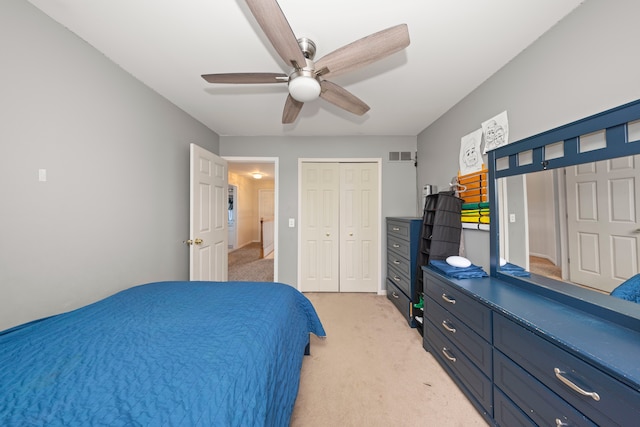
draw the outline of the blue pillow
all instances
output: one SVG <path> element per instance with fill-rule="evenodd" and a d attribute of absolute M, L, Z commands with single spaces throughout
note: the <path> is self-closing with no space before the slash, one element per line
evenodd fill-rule
<path fill-rule="evenodd" d="M 638 303 L 640 303 L 640 274 L 636 274 L 636 275 L 630 278 L 621 284 L 612 291 L 610 295 L 618 298 Z"/>

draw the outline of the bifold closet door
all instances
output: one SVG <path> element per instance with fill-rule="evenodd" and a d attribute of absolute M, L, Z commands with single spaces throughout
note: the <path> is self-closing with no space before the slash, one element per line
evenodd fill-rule
<path fill-rule="evenodd" d="M 374 163 L 320 163 L 304 162 L 302 166 L 301 216 L 300 220 L 301 234 L 300 248 L 301 252 L 301 276 L 300 290 L 308 292 L 377 292 L 379 281 L 378 250 L 379 242 L 378 193 L 378 165 Z"/>
<path fill-rule="evenodd" d="M 301 276 L 300 290 L 304 292 L 339 292 L 339 206 L 340 176 L 338 163 L 316 163 L 304 162 L 301 168 L 301 216 L 300 220 L 301 234 L 300 248 L 301 252 Z"/>
<path fill-rule="evenodd" d="M 374 163 L 340 163 L 340 264 L 340 282 L 339 286 L 341 292 L 376 292 L 379 284 L 378 253 L 379 237 L 378 194 L 378 166 Z"/>

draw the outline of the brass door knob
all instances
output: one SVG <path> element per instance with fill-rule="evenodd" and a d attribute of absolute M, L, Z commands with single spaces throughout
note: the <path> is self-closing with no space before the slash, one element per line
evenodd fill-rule
<path fill-rule="evenodd" d="M 199 245 L 201 245 L 203 242 L 203 240 L 199 238 L 197 238 L 194 240 L 194 244 Z"/>

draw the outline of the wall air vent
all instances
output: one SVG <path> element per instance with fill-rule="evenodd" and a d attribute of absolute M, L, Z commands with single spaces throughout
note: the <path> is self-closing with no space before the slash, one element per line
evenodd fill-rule
<path fill-rule="evenodd" d="M 402 152 L 389 152 L 389 161 L 395 162 L 398 161 L 411 161 L 413 160 L 412 156 L 412 152 L 409 152 L 406 151 Z"/>

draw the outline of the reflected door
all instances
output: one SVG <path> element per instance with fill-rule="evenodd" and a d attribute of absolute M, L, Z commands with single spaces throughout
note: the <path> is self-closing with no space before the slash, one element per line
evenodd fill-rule
<path fill-rule="evenodd" d="M 639 155 L 619 158 L 579 165 L 568 168 L 566 176 L 570 272 L 570 281 L 604 291 L 609 292 L 625 280 L 638 273 L 639 257 L 639 234 L 638 213 L 640 212 Z"/>

